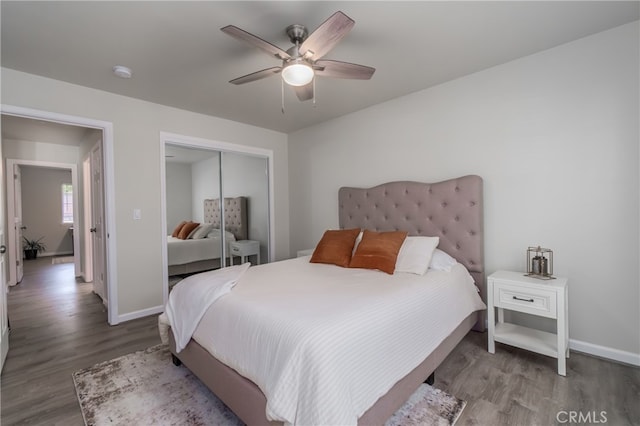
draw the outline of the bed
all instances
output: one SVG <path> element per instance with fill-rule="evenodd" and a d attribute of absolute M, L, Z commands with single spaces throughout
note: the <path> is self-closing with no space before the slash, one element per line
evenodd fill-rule
<path fill-rule="evenodd" d="M 254 316 L 267 319 L 276 311 L 277 321 L 286 322 L 280 312 L 294 310 L 303 299 L 279 299 L 277 295 L 286 294 L 253 284 L 259 275 L 268 283 L 271 273 L 282 277 L 281 266 L 270 264 L 250 268 L 234 290 L 228 296 L 217 301 L 214 309 L 207 310 L 191 340 L 179 352 L 173 333 L 169 333 L 169 344 L 176 361 L 183 363 L 247 424 L 281 424 L 267 419 L 267 412 L 273 418 L 279 408 L 277 398 L 267 399 L 265 392 L 272 395 L 272 389 L 256 376 L 254 370 L 277 371 L 277 360 L 268 349 L 271 330 L 262 330 L 251 335 L 252 343 L 241 352 L 234 355 L 240 363 L 229 367 L 225 363 L 231 363 L 229 352 L 243 338 L 217 346 L 201 337 L 206 334 L 246 334 L 234 321 L 235 317 Z M 403 230 L 414 236 L 439 236 L 439 248 L 452 256 L 462 265 L 456 271 L 469 277 L 469 286 L 474 283 L 484 301 L 485 294 L 483 251 L 482 180 L 479 176 L 466 176 L 438 183 L 394 182 L 371 188 L 340 188 L 339 193 L 339 224 L 341 229 L 359 228 L 380 231 Z M 394 361 L 404 353 L 411 353 L 413 358 L 408 364 L 403 360 L 405 371 L 396 379 L 392 372 L 389 377 L 381 370 L 366 371 L 355 381 L 367 383 L 387 380 L 388 387 L 381 391 L 377 388 L 374 400 L 353 402 L 356 417 L 331 417 L 332 413 L 321 413 L 317 423 L 334 423 L 383 424 L 435 370 L 459 342 L 471 329 L 484 330 L 483 304 L 471 308 L 439 337 L 428 336 L 424 338 L 425 344 L 417 343 L 401 348 L 387 347 Z M 319 274 L 321 269 L 334 274 L 352 274 L 340 285 L 327 281 L 329 288 L 357 288 L 376 281 L 381 272 L 347 268 L 328 269 L 326 265 L 309 264 L 308 257 L 281 262 L 287 269 L 287 276 L 299 279 L 311 269 Z M 319 359 L 318 364 L 297 366 L 304 374 L 278 383 L 293 387 L 302 394 L 329 389 L 331 383 L 322 385 L 327 368 Z M 366 359 L 369 338 L 351 346 L 341 346 L 320 357 L 332 359 L 332 353 L 364 355 L 361 360 Z M 375 310 L 368 301 L 361 302 L 362 292 L 354 294 L 353 311 L 376 324 Z M 321 323 L 352 324 L 349 314 L 350 303 L 336 303 L 348 307 L 337 316 L 322 317 Z M 316 303 L 325 295 L 313 293 L 321 286 L 317 275 L 307 275 L 309 284 L 305 289 Z M 252 295 L 254 310 L 241 313 L 232 310 L 234 304 L 245 303 L 240 300 L 243 292 Z M 405 324 L 402 318 L 377 324 L 380 328 L 361 331 L 373 341 L 378 333 L 392 323 Z M 291 423 L 308 423 L 313 417 L 298 417 L 294 410 L 305 408 L 306 401 L 295 401 L 293 417 L 286 420 Z M 419 326 L 407 326 L 402 334 L 411 334 L 416 341 L 423 335 Z M 371 303 L 388 298 L 386 293 L 378 293 L 371 283 Z M 336 399 L 330 392 L 312 396 L 321 401 Z M 437 273 L 429 272 L 424 276 L 437 281 L 443 277 Z M 298 328 L 301 322 L 291 321 L 285 325 L 290 329 Z M 289 343 L 282 341 L 275 345 L 274 353 Z M 358 399 L 360 393 L 347 394 L 345 400 Z M 263 367 L 251 365 L 252 361 L 260 364 L 262 357 L 266 363 Z M 433 304 L 433 316 L 438 312 L 438 305 Z M 424 353 L 414 350 L 413 346 L 425 349 Z M 251 357 L 252 352 L 258 354 L 257 360 Z M 280 284 L 286 287 L 286 279 Z M 309 358 L 317 358 L 312 352 Z M 351 269 L 343 272 L 338 269 Z"/>
<path fill-rule="evenodd" d="M 196 239 L 181 239 L 171 236 L 167 236 L 168 276 L 189 274 L 214 269 L 221 268 L 222 249 L 220 229 L 222 225 L 220 204 L 218 199 L 205 199 L 203 203 L 205 224 L 210 224 L 213 228 L 206 238 Z M 224 199 L 225 205 L 225 219 L 224 223 L 227 248 L 226 253 L 229 253 L 228 242 L 235 240 L 246 240 L 248 232 L 247 219 L 247 202 L 246 197 L 229 197 Z"/>

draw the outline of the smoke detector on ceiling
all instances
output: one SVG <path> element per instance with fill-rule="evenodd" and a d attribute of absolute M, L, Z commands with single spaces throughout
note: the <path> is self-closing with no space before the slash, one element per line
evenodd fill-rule
<path fill-rule="evenodd" d="M 113 72 L 117 77 L 128 79 L 132 77 L 132 72 L 130 68 L 124 66 L 118 65 L 117 65 L 113 67 Z"/>

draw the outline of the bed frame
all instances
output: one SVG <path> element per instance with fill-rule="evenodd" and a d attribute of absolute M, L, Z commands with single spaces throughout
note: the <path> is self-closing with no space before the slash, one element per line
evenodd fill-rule
<path fill-rule="evenodd" d="M 486 301 L 484 261 L 483 204 L 482 179 L 478 176 L 466 176 L 459 178 L 432 184 L 414 182 L 393 182 L 366 189 L 358 188 L 340 188 L 339 193 L 339 215 L 340 227 L 344 229 L 357 227 L 381 231 L 394 230 L 406 231 L 411 235 L 440 236 L 439 248 L 453 256 L 470 271 L 481 293 L 482 299 Z M 256 385 L 219 361 L 193 340 L 176 356 L 174 336 L 170 331 L 170 348 L 174 356 L 174 362 L 182 362 L 230 408 L 244 422 L 249 425 L 282 424 L 268 421 L 265 416 L 266 398 Z M 471 329 L 484 330 L 484 312 L 477 312 L 470 315 L 414 370 L 398 382 L 357 420 L 360 425 L 383 424 L 413 394 L 420 384 L 426 381 L 440 364 Z"/>
<path fill-rule="evenodd" d="M 248 239 L 247 209 L 247 201 L 246 197 L 228 197 L 224 199 L 224 223 L 225 229 L 233 234 L 237 240 L 244 240 Z M 214 258 L 205 260 L 176 265 L 169 265 L 168 270 L 168 276 L 189 274 L 209 270 L 220 268 L 221 264 L 220 258 Z M 204 213 L 204 223 L 212 223 L 215 228 L 221 229 L 222 225 L 222 217 L 219 199 L 205 199 L 203 203 Z"/>

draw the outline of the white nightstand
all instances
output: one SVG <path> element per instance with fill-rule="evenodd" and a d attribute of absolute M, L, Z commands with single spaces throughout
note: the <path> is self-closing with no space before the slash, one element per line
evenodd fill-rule
<path fill-rule="evenodd" d="M 558 358 L 558 374 L 566 377 L 566 360 L 569 356 L 568 315 L 568 279 L 559 277 L 551 280 L 543 280 L 525 276 L 523 272 L 497 271 L 488 277 L 487 297 L 488 301 L 488 349 L 489 353 L 495 353 L 495 342 L 499 342 L 553 357 Z M 532 315 L 556 319 L 556 334 L 504 322 L 504 309 L 521 312 Z M 498 311 L 498 322 L 495 321 L 495 307 Z"/>
<path fill-rule="evenodd" d="M 231 263 L 233 266 L 233 256 L 240 256 L 241 264 L 245 262 L 247 257 L 250 256 L 255 255 L 257 259 L 257 263 L 255 264 L 260 264 L 260 245 L 259 241 L 249 240 L 240 240 L 236 241 L 229 242 L 229 248 L 231 259 Z"/>

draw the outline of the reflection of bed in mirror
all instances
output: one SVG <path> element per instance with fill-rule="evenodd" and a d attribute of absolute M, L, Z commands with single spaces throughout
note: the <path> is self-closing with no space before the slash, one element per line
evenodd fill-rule
<path fill-rule="evenodd" d="M 213 269 L 220 268 L 222 251 L 221 240 L 222 236 L 221 229 L 222 216 L 218 199 L 204 199 L 204 220 L 201 225 L 210 225 L 211 230 L 206 233 L 204 238 L 196 238 L 181 239 L 171 236 L 167 236 L 168 276 L 188 274 Z M 247 219 L 247 201 L 245 197 L 224 198 L 225 207 L 224 208 L 226 248 L 227 258 L 229 253 L 228 242 L 236 240 L 246 240 L 248 232 Z"/>

